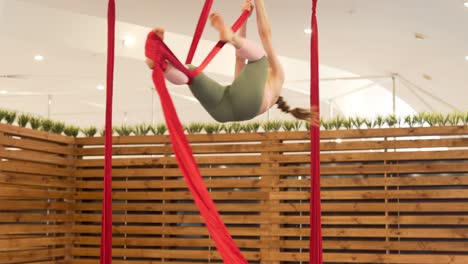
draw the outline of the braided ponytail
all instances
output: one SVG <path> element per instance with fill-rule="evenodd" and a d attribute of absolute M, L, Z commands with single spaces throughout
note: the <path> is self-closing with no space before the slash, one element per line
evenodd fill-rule
<path fill-rule="evenodd" d="M 277 101 L 276 102 L 278 109 L 279 109 L 283 112 L 288 113 L 292 115 L 297 119 L 309 121 L 311 117 L 311 111 L 303 108 L 295 108 L 291 110 L 290 106 L 287 103 L 282 96 L 279 96 Z"/>

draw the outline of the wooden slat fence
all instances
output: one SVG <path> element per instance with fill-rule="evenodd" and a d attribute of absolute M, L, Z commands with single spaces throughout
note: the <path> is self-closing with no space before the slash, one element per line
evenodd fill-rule
<path fill-rule="evenodd" d="M 71 260 L 73 238 L 72 233 L 74 207 L 74 189 L 76 184 L 73 175 L 75 159 L 74 139 L 62 136 L 39 131 L 0 124 L 0 263 L 42 263 L 63 263 Z"/>
<path fill-rule="evenodd" d="M 435 127 L 334 131 L 322 131 L 321 150 L 324 257 L 326 263 L 393 264 L 416 264 L 429 263 L 468 264 L 468 127 Z M 71 139 L 55 136 L 45 139 L 43 133 L 17 135 L 2 128 L 1 142 L 2 174 L 1 199 L 9 201 L 0 205 L 1 235 L 5 232 L 0 249 L 5 248 L 7 263 L 20 263 L 21 257 L 52 263 L 68 261 L 71 254 L 73 264 L 98 263 L 99 253 L 103 164 L 103 138 L 83 138 Z M 308 263 L 309 205 L 309 132 L 279 132 L 275 133 L 200 135 L 189 136 L 197 162 L 221 214 L 235 240 L 251 263 L 271 264 Z M 114 137 L 114 252 L 114 263 L 124 264 L 187 263 L 222 263 L 217 253 L 178 168 L 167 136 Z M 21 136 L 33 145 L 14 143 L 13 138 Z M 24 155 L 14 155 L 10 147 L 20 148 Z M 35 250 L 33 255 L 15 254 L 11 252 L 31 252 Z"/>

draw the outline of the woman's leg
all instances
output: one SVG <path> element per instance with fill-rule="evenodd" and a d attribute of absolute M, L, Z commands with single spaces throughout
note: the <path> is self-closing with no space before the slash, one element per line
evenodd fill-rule
<path fill-rule="evenodd" d="M 246 60 L 252 62 L 260 59 L 265 56 L 265 53 L 261 46 L 250 40 L 243 38 L 245 37 L 235 35 L 229 26 L 226 25 L 221 15 L 217 13 L 213 13 L 210 17 L 211 23 L 214 28 L 220 33 L 220 40 L 224 41 L 233 45 L 236 49 L 236 54 L 239 61 L 244 59 L 244 65 Z"/>
<path fill-rule="evenodd" d="M 271 69 L 272 78 L 274 78 L 279 81 L 284 82 L 284 72 L 283 68 L 273 47 L 272 40 L 271 26 L 267 15 L 265 6 L 263 0 L 255 0 L 256 11 L 258 32 L 269 61 L 269 65 Z"/>
<path fill-rule="evenodd" d="M 164 72 L 164 75 L 167 80 L 173 84 L 177 85 L 181 85 L 186 84 L 189 82 L 189 78 L 182 72 L 177 69 L 169 63 L 167 63 L 167 66 Z M 152 29 L 163 41 L 164 39 L 164 35 L 165 31 L 164 28 L 159 28 Z M 150 69 L 154 69 L 154 61 L 148 58 L 146 58 L 146 63 Z"/>
<path fill-rule="evenodd" d="M 235 78 L 237 78 L 241 71 L 245 68 L 246 62 L 246 60 L 244 56 L 240 56 L 236 49 L 236 55 L 235 74 Z M 251 0 L 245 0 L 245 2 L 242 6 L 242 12 L 247 11 L 252 12 L 253 10 L 253 6 L 251 2 Z M 242 26 L 239 31 L 238 36 L 242 38 L 246 39 L 247 31 L 247 20 Z"/>

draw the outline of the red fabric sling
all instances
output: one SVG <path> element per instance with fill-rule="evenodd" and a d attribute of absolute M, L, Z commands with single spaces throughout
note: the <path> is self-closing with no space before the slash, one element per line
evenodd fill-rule
<path fill-rule="evenodd" d="M 105 154 L 104 177 L 104 193 L 102 211 L 101 231 L 100 262 L 102 264 L 112 264 L 112 113 L 113 91 L 114 62 L 115 52 L 115 0 L 110 0 L 108 4 L 108 36 L 107 59 L 106 101 L 105 137 Z"/>
<path fill-rule="evenodd" d="M 310 150 L 311 174 L 311 187 L 310 210 L 310 247 L 309 256 L 311 264 L 322 264 L 322 244 L 321 221 L 321 208 L 320 185 L 320 128 L 311 125 L 310 132 L 310 136 L 311 146 Z M 316 13 L 317 0 L 312 0 L 312 22 L 311 50 L 310 73 L 311 77 L 310 98 L 310 106 L 315 106 L 319 109 L 320 100 L 319 99 L 319 68 L 318 45 L 318 29 Z"/>

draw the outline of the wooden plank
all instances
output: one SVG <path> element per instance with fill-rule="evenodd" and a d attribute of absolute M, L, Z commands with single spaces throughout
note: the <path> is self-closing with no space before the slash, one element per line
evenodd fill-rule
<path fill-rule="evenodd" d="M 334 202 L 330 204 L 326 202 L 322 204 L 322 212 L 385 212 L 452 212 L 463 213 L 468 212 L 468 204 L 463 202 L 449 202 L 443 203 L 431 202 L 409 203 L 405 202 L 399 203 L 390 203 L 386 204 L 382 203 L 357 202 L 339 203 Z M 265 211 L 288 212 L 307 212 L 311 209 L 309 203 L 306 202 L 298 203 L 281 203 L 276 207 L 272 208 L 259 204 L 248 204 L 248 206 L 241 206 L 238 204 L 217 204 L 217 209 L 221 212 L 245 212 L 247 213 Z M 144 212 L 178 211 L 197 212 L 198 210 L 194 204 L 171 204 L 143 203 L 113 203 L 113 210 L 125 211 Z M 82 203 L 78 202 L 76 205 L 76 210 L 102 210 L 102 205 L 100 202 L 92 203 Z"/>
<path fill-rule="evenodd" d="M 28 162 L 22 161 L 9 161 L 5 162 L 0 162 L 0 171 L 5 172 L 27 173 L 31 174 L 44 175 L 58 176 L 69 177 L 73 175 L 73 169 L 69 168 L 62 168 L 55 166 Z"/>
<path fill-rule="evenodd" d="M 44 234 L 49 233 L 50 235 L 55 234 L 59 234 L 69 232 L 71 226 L 63 225 L 21 225 L 9 224 L 0 225 L 0 234 L 13 235 L 19 235 L 24 234 L 28 235 L 39 234 Z"/>
<path fill-rule="evenodd" d="M 57 222 L 61 223 L 68 222 L 72 222 L 73 218 L 71 215 L 51 213 L 52 214 L 40 213 L 0 213 L 0 223 L 13 223 L 30 222 L 34 222 L 35 224 L 49 222 Z"/>
<path fill-rule="evenodd" d="M 340 151 L 363 150 L 395 149 L 416 148 L 456 147 L 464 147 L 468 146 L 468 138 L 450 138 L 446 139 L 437 139 L 425 140 L 421 139 L 415 140 L 375 141 L 358 141 L 335 143 L 337 142 L 322 142 L 320 147 L 321 151 Z M 191 145 L 194 154 L 217 154 L 240 153 L 258 153 L 275 151 L 278 152 L 306 152 L 310 150 L 310 143 L 274 143 L 266 145 L 256 144 L 238 144 L 214 145 Z M 113 148 L 113 155 L 157 155 L 172 154 L 172 148 L 169 146 L 128 146 L 120 147 L 117 146 Z M 94 148 L 82 148 L 77 150 L 77 156 L 100 156 L 104 155 L 104 147 L 96 147 Z"/>
<path fill-rule="evenodd" d="M 219 259 L 218 251 L 214 250 L 209 251 L 201 250 L 170 250 L 148 249 L 113 249 L 113 257 L 121 257 L 125 256 L 129 258 L 172 258 L 176 255 L 178 259 Z M 72 251 L 74 256 L 99 256 L 99 248 L 80 248 L 74 247 Z M 244 256 L 249 260 L 259 260 L 260 258 L 259 253 L 255 252 L 243 252 Z"/>
<path fill-rule="evenodd" d="M 277 133 L 273 132 L 265 133 L 232 133 L 210 134 L 199 134 L 187 135 L 188 140 L 192 143 L 222 143 L 229 142 L 256 142 L 268 140 L 304 140 L 309 138 L 309 132 L 305 131 L 300 131 L 298 132 L 285 132 Z M 162 143 L 160 144 L 170 143 L 168 134 L 163 136 L 140 136 L 118 137 L 113 137 L 113 144 L 118 145 L 122 144 L 126 145 L 129 144 L 133 145 L 144 144 L 149 144 Z M 104 137 L 94 137 L 92 138 L 77 138 L 75 144 L 82 146 L 89 146 L 104 145 Z"/>
<path fill-rule="evenodd" d="M 143 237 L 114 237 L 113 240 L 113 245 L 119 246 L 124 245 L 134 247 L 145 247 L 149 246 L 154 247 L 202 247 L 215 246 L 213 240 L 209 238 L 172 238 L 168 237 L 163 239 L 159 238 Z M 100 237 L 92 237 L 80 236 L 76 238 L 75 245 L 100 246 Z M 244 239 L 234 239 L 235 243 L 240 247 L 259 248 L 264 248 L 267 246 L 258 242 L 260 240 Z"/>
<path fill-rule="evenodd" d="M 195 159 L 198 164 L 230 164 L 228 165 L 237 164 L 255 164 L 259 163 L 270 162 L 271 161 L 265 159 L 258 155 L 240 156 L 214 156 L 196 156 Z M 113 167 L 124 167 L 147 166 L 153 166 L 176 165 L 177 163 L 175 157 L 158 157 L 154 158 L 118 158 L 113 160 Z M 104 159 L 79 159 L 76 164 L 77 168 L 96 167 L 102 167 L 104 164 Z"/>
<path fill-rule="evenodd" d="M 29 150 L 33 150 L 48 153 L 68 155 L 74 154 L 74 149 L 71 145 L 67 146 L 51 142 L 36 140 L 24 138 L 19 138 L 21 139 L 10 137 L 4 136 L 0 136 L 0 144 L 5 146 L 10 147 Z"/>
<path fill-rule="evenodd" d="M 442 151 L 429 151 L 407 152 L 382 152 L 360 153 L 321 153 L 321 162 L 325 163 L 328 162 L 355 162 L 362 161 L 360 162 L 381 161 L 385 160 L 390 161 L 414 161 L 418 160 L 421 161 L 444 160 L 463 160 L 468 159 L 468 150 L 446 150 Z M 303 159 L 297 158 L 294 162 L 307 162 L 307 157 L 310 161 L 309 155 L 303 155 Z M 283 155 L 278 158 L 277 162 L 283 163 Z"/>
<path fill-rule="evenodd" d="M 20 250 L 24 250 L 30 248 L 41 247 L 62 246 L 72 242 L 71 240 L 64 237 L 29 237 L 25 238 L 18 238 L 4 239 L 0 239 L 0 249 L 3 251 Z"/>
<path fill-rule="evenodd" d="M 65 166 L 69 166 L 74 164 L 71 161 L 61 156 L 54 154 L 42 153 L 34 151 L 24 150 L 4 150 L 0 149 L 0 158 L 11 160 L 25 161 L 32 162 L 51 164 Z"/>
<path fill-rule="evenodd" d="M 331 263 L 375 263 L 410 264 L 421 264 L 425 263 L 432 264 L 463 264 L 468 262 L 468 256 L 446 255 L 437 255 L 401 254 L 374 254 L 352 253 L 324 253 L 324 261 Z M 272 259 L 284 261 L 293 261 L 297 262 L 302 261 L 307 261 L 309 257 L 308 253 L 277 253 L 265 257 Z"/>
<path fill-rule="evenodd" d="M 390 178 L 386 179 L 382 177 L 368 178 L 344 178 L 334 179 L 326 178 L 321 180 L 321 187 L 374 187 L 387 185 L 388 186 L 457 186 L 468 185 L 468 176 L 448 176 L 444 177 L 434 176 L 432 177 L 406 177 Z M 204 181 L 208 188 L 260 188 L 265 187 L 302 188 L 306 188 L 310 187 L 310 179 L 292 180 L 281 179 L 276 181 L 262 181 L 259 179 L 240 179 L 210 180 L 208 179 Z M 187 188 L 186 182 L 182 180 L 114 180 L 111 186 L 115 189 L 146 189 L 169 188 Z M 103 181 L 88 181 L 76 181 L 77 188 L 94 189 L 103 189 Z"/>
<path fill-rule="evenodd" d="M 61 257 L 65 256 L 65 249 L 61 248 L 54 249 L 37 249 L 33 250 L 31 249 L 24 251 L 3 252 L 0 255 L 0 262 L 5 264 L 10 263 L 23 263 L 21 262 L 32 263 L 42 261 L 51 260 L 56 257 Z"/>
<path fill-rule="evenodd" d="M 427 238 L 464 239 L 468 237 L 468 230 L 465 228 L 437 228 L 433 227 L 419 228 L 404 228 L 400 229 L 390 228 L 370 228 L 366 227 L 360 228 L 333 228 L 323 227 L 323 237 L 346 237 L 367 238 L 380 237 L 382 238 L 387 236 L 395 238 Z M 132 235 L 136 234 L 155 235 L 160 235 L 164 234 L 169 235 L 201 235 L 205 236 L 209 234 L 205 227 L 179 226 L 180 227 L 168 226 L 138 226 L 134 225 L 130 226 L 121 225 L 119 226 L 113 226 L 113 233 L 118 234 L 125 234 Z M 309 232 L 309 228 L 276 228 L 272 234 L 269 229 L 252 227 L 229 227 L 229 232 L 234 236 L 270 236 L 291 237 L 308 236 Z M 100 234 L 100 226 L 94 225 L 75 225 L 72 232 L 86 234 Z"/>
<path fill-rule="evenodd" d="M 321 160 L 323 163 L 332 162 L 358 162 L 381 161 L 385 160 L 392 161 L 412 161 L 450 160 L 468 159 L 468 150 L 450 150 L 448 151 L 432 151 L 410 152 L 383 152 L 361 153 L 321 153 Z M 310 158 L 309 154 L 293 154 L 291 155 L 271 155 L 267 160 L 258 155 L 240 156 L 196 156 L 195 159 L 198 164 L 203 165 L 207 164 L 214 165 L 244 165 L 262 163 L 274 163 L 278 164 L 301 163 L 310 163 Z M 153 166 L 176 165 L 175 157 L 158 157 L 154 158 L 119 158 L 113 160 L 113 167 L 119 167 Z M 95 159 L 84 159 L 78 160 L 76 164 L 77 168 L 99 167 L 103 167 L 104 160 L 100 158 Z"/>
<path fill-rule="evenodd" d="M 13 173 L 0 173 L 0 183 L 6 184 L 17 185 L 27 186 L 46 187 L 69 188 L 74 187 L 74 181 L 66 180 L 51 176 L 38 176 L 29 174 Z"/>
<path fill-rule="evenodd" d="M 47 201 L 21 201 L 4 199 L 0 198 L 0 210 L 6 211 L 10 211 L 33 210 L 72 210 L 74 206 L 70 203 L 65 202 Z"/>
<path fill-rule="evenodd" d="M 66 191 L 51 190 L 43 189 L 37 189 L 22 187 L 6 187 L 0 186 L 0 198 L 15 199 L 26 199 L 30 198 L 47 199 L 73 199 L 73 193 Z"/>
<path fill-rule="evenodd" d="M 464 172 L 468 171 L 468 163 L 454 162 L 450 163 L 439 163 L 423 164 L 419 163 L 411 164 L 366 165 L 348 165 L 326 166 L 321 166 L 321 171 L 322 175 L 342 175 L 365 174 L 402 173 L 437 173 Z M 257 176 L 261 175 L 264 176 L 280 174 L 281 175 L 309 175 L 310 169 L 305 166 L 287 166 L 289 167 L 269 168 L 248 167 L 244 168 L 200 168 L 201 176 Z M 180 170 L 176 168 L 170 169 L 159 168 L 129 169 L 113 169 L 113 177 L 169 177 L 182 177 Z M 103 176 L 103 169 L 89 169 L 85 170 L 81 169 L 76 171 L 75 176 L 84 178 L 91 177 L 95 178 Z"/>
<path fill-rule="evenodd" d="M 344 139 L 361 138 L 401 137 L 416 136 L 468 135 L 468 126 L 445 126 L 443 127 L 428 127 L 406 128 L 395 128 L 363 129 L 340 130 L 330 131 L 321 131 L 321 139 L 333 139 L 340 138 Z M 308 131 L 298 131 L 300 132 L 262 133 L 253 133 L 213 134 L 209 135 L 205 134 L 191 135 L 187 135 L 190 142 L 204 143 L 217 142 L 242 142 L 272 140 L 309 140 L 310 136 Z M 113 144 L 141 144 L 168 143 L 169 139 L 167 135 L 163 136 L 145 136 L 113 137 Z M 76 138 L 76 145 L 103 145 L 104 141 L 103 137 L 94 137 L 92 138 Z"/>
<path fill-rule="evenodd" d="M 468 126 L 444 126 L 442 127 L 427 127 L 405 128 L 390 128 L 368 129 L 335 130 L 321 131 L 321 139 L 335 139 L 339 138 L 343 139 L 362 138 L 371 138 L 394 137 L 428 136 L 456 135 L 468 135 Z"/>
<path fill-rule="evenodd" d="M 154 192 L 149 191 L 145 192 L 114 192 L 112 196 L 116 200 L 145 200 L 149 201 L 158 200 L 192 200 L 192 195 L 189 191 L 177 192 Z M 211 196 L 213 200 L 251 200 L 255 201 L 267 199 L 268 197 L 268 193 L 256 192 L 212 192 Z M 75 195 L 75 199 L 82 200 L 89 200 L 102 199 L 102 192 L 80 192 Z"/>
<path fill-rule="evenodd" d="M 453 251 L 468 252 L 468 242 L 429 242 L 431 241 L 406 242 L 402 241 L 392 242 L 372 241 L 372 244 L 367 241 L 330 241 L 324 240 L 323 245 L 324 249 L 345 250 L 392 250 L 415 251 L 431 252 L 444 251 Z M 163 239 L 159 238 L 143 237 L 114 237 L 112 245 L 119 246 L 145 247 L 150 246 L 156 247 L 160 246 L 173 247 L 202 247 L 215 246 L 213 241 L 208 238 L 167 238 Z M 309 240 L 281 240 L 275 246 L 285 249 L 289 248 L 304 249 L 308 249 L 309 245 Z M 78 236 L 75 241 L 75 245 L 100 246 L 100 237 Z M 240 247 L 245 248 L 264 248 L 268 246 L 258 242 L 259 240 L 235 239 L 235 243 Z"/>
<path fill-rule="evenodd" d="M 386 149 L 424 148 L 451 147 L 464 147 L 468 146 L 468 138 L 446 138 L 444 139 L 424 139 L 402 140 L 396 140 L 388 141 L 390 140 L 372 141 L 359 141 L 343 142 L 339 143 L 335 142 L 322 142 L 320 147 L 321 151 L 365 150 Z"/>
<path fill-rule="evenodd" d="M 366 200 L 379 199 L 431 199 L 468 199 L 468 189 L 460 189 L 458 190 L 390 190 L 386 191 L 382 190 L 362 191 L 347 190 L 335 191 L 322 191 L 321 194 L 322 200 L 337 200 L 360 199 Z M 310 194 L 309 192 L 304 192 L 287 191 L 283 192 L 270 194 L 270 199 L 281 200 L 304 200 L 309 198 Z"/>
<path fill-rule="evenodd" d="M 362 191 L 322 191 L 322 200 L 353 200 L 357 199 L 364 200 L 383 199 L 387 198 L 398 199 L 468 199 L 468 189 L 462 190 L 392 190 L 386 191 L 382 190 Z M 272 200 L 307 200 L 311 194 L 307 191 L 287 191 L 275 193 L 255 192 L 211 192 L 211 195 L 214 200 L 263 200 L 268 198 Z M 145 200 L 149 201 L 158 200 L 192 200 L 190 192 L 185 191 L 175 192 L 154 192 L 148 191 L 146 192 L 113 192 L 113 199 L 120 200 Z M 80 192 L 74 198 L 81 200 L 92 200 L 101 199 L 103 193 L 99 192 Z M 46 192 L 38 192 L 37 196 L 33 196 L 29 193 L 27 197 L 37 197 L 41 198 Z M 68 197 L 65 193 L 59 192 L 55 196 L 59 198 Z M 4 195 L 9 197 L 13 194 L 9 193 Z M 8 191 L 8 188 L 3 188 Z"/>
<path fill-rule="evenodd" d="M 0 124 L 0 132 L 10 135 L 25 137 L 30 138 L 38 139 L 46 141 L 67 144 L 74 144 L 76 138 L 55 134 L 37 130 L 4 124 Z"/>
<path fill-rule="evenodd" d="M 380 225 L 389 224 L 412 225 L 468 225 L 468 216 L 458 215 L 460 216 L 322 216 L 322 223 L 325 225 Z M 142 214 L 122 215 L 114 214 L 113 219 L 114 223 L 205 223 L 199 215 L 178 215 Z M 309 224 L 309 216 L 275 216 L 267 217 L 246 215 L 240 216 L 222 216 L 223 222 L 230 224 Z M 101 218 L 101 214 L 81 214 L 76 216 L 74 220 L 78 222 L 99 222 Z"/>

